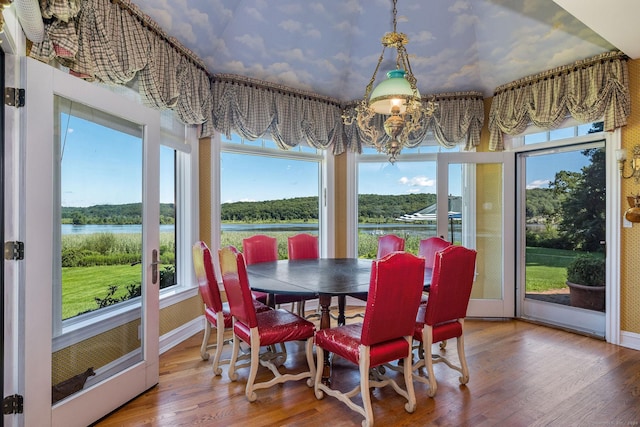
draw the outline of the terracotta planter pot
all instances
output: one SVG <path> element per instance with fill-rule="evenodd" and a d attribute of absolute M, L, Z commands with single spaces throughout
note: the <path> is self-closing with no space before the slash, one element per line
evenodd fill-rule
<path fill-rule="evenodd" d="M 567 281 L 566 283 L 570 290 L 570 302 L 571 306 L 605 312 L 605 286 L 588 286 L 577 284 Z"/>

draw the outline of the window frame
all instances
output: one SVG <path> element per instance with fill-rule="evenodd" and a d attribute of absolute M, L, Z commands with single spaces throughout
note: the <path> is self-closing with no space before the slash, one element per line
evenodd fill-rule
<path fill-rule="evenodd" d="M 348 169 L 350 171 L 348 177 L 348 199 L 347 214 L 352 224 L 347 230 L 352 230 L 351 234 L 352 238 L 348 240 L 348 245 L 347 252 L 349 257 L 358 257 L 359 220 L 358 213 L 359 180 L 360 164 L 365 163 L 376 163 L 387 162 L 389 158 L 386 154 L 372 151 L 376 147 L 368 146 L 363 146 L 363 153 L 354 153 L 348 160 L 349 164 Z M 421 144 L 413 148 L 414 151 L 408 152 L 403 149 L 396 159 L 396 163 L 400 162 L 404 163 L 413 162 L 433 162 L 436 166 L 436 179 L 437 177 L 437 161 L 439 153 L 457 153 L 461 151 L 462 144 L 458 144 L 450 149 L 442 146 L 435 140 L 432 133 L 428 133 L 425 137 Z M 421 151 L 420 147 L 436 147 L 431 149 Z"/>
<path fill-rule="evenodd" d="M 160 309 L 167 307 L 198 295 L 198 290 L 192 266 L 191 244 L 198 236 L 198 150 L 197 127 L 182 124 L 172 110 L 163 110 L 161 114 L 161 124 L 159 145 L 175 149 L 175 169 L 176 243 L 176 285 L 160 290 Z M 63 320 L 60 310 L 55 311 L 55 316 L 52 320 L 53 331 L 52 350 L 55 351 L 75 344 L 104 332 L 116 326 L 125 324 L 137 318 L 133 304 L 139 296 L 128 301 Z M 140 103 L 139 97 L 131 90 L 125 87 L 108 87 L 111 91 Z M 61 288 L 53 290 L 54 296 L 61 293 L 62 280 L 54 281 Z M 60 236 L 54 236 L 54 247 L 60 247 Z M 103 84 L 97 84 L 104 88 Z"/>
<path fill-rule="evenodd" d="M 281 159 L 290 159 L 294 161 L 306 161 L 318 163 L 318 224 L 319 250 L 321 257 L 333 257 L 335 253 L 335 235 L 328 230 L 334 230 L 335 214 L 332 208 L 335 204 L 333 179 L 334 175 L 334 157 L 328 150 L 316 149 L 312 147 L 308 150 L 303 142 L 287 151 L 269 146 L 273 143 L 267 136 L 258 139 L 262 142 L 258 145 L 255 141 L 251 141 L 247 144 L 244 143 L 245 139 L 234 133 L 229 141 L 217 132 L 212 138 L 212 145 L 218 149 L 212 149 L 211 156 L 212 184 L 211 215 L 212 219 L 211 242 L 214 248 L 220 246 L 221 221 L 220 217 L 221 209 L 221 183 L 220 166 L 223 153 L 269 157 Z M 235 137 L 237 141 L 233 142 Z"/>

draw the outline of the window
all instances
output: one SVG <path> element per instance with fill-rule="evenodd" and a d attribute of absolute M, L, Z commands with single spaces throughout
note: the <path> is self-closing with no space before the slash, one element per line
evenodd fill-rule
<path fill-rule="evenodd" d="M 538 144 L 548 142 L 556 142 L 582 136 L 603 131 L 603 122 L 598 122 L 583 124 L 579 124 L 573 119 L 569 119 L 559 128 L 550 130 L 540 131 L 533 127 L 527 130 L 525 135 L 522 138 L 521 144 L 527 145 Z M 514 144 L 517 144 L 520 138 L 513 138 Z"/>
<path fill-rule="evenodd" d="M 323 208 L 320 202 L 321 188 L 323 176 L 324 153 L 303 144 L 286 151 L 279 149 L 273 141 L 265 138 L 250 142 L 234 134 L 230 140 L 223 139 L 220 163 L 220 190 L 221 246 L 231 245 L 242 249 L 242 239 L 254 234 L 266 234 L 278 238 L 279 256 L 283 260 L 287 255 L 287 237 L 302 232 L 322 236 L 323 224 Z M 322 249 L 323 243 L 321 237 L 320 243 Z"/>
<path fill-rule="evenodd" d="M 414 148 L 403 148 L 398 160 L 393 165 L 389 162 L 387 156 L 378 152 L 372 147 L 363 148 L 363 153 L 358 157 L 357 168 L 358 221 L 357 250 L 358 257 L 375 258 L 377 251 L 377 237 L 382 234 L 394 234 L 405 238 L 405 250 L 416 254 L 420 240 L 436 235 L 436 158 L 438 152 L 447 151 L 459 151 L 459 147 L 448 150 L 437 143 L 432 135 L 428 135 L 426 141 Z M 450 211 L 458 207 L 460 197 L 449 197 Z"/>
<path fill-rule="evenodd" d="M 196 239 L 195 233 L 197 220 L 194 211 L 193 176 L 197 168 L 196 136 L 194 128 L 187 128 L 168 110 L 164 110 L 161 115 L 160 178 L 160 257 L 161 267 L 159 271 L 161 297 L 194 286 L 191 282 L 192 273 L 191 246 Z"/>
<path fill-rule="evenodd" d="M 57 171 L 59 178 L 59 205 L 57 209 L 60 225 L 56 241 L 58 261 L 54 261 L 54 335 L 59 336 L 72 330 L 76 331 L 95 322 L 105 311 L 125 310 L 141 295 L 143 210 L 143 129 L 139 126 L 122 119 L 60 97 L 56 97 L 56 140 L 59 159 Z M 185 126 L 179 123 L 168 110 L 161 117 L 160 175 L 159 272 L 161 295 L 190 286 L 190 245 L 193 240 L 191 202 L 191 145 L 186 143 Z"/>

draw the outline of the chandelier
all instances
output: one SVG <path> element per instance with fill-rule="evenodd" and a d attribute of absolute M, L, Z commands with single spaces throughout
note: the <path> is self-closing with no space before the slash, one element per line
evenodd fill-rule
<path fill-rule="evenodd" d="M 387 154 L 392 165 L 396 160 L 397 156 L 405 145 L 411 133 L 420 130 L 425 122 L 434 112 L 436 105 L 431 101 L 422 102 L 420 94 L 416 86 L 417 81 L 413 74 L 405 46 L 408 42 L 407 35 L 396 32 L 397 22 L 397 0 L 393 0 L 393 31 L 385 34 L 382 38 L 382 51 L 371 79 L 366 87 L 364 97 L 355 108 L 342 116 L 345 124 L 350 125 L 355 121 L 367 140 L 371 142 L 379 152 Z M 383 59 L 387 47 L 397 50 L 396 69 L 387 73 L 387 78 L 372 90 L 376 75 Z M 389 138 L 383 136 L 375 119 L 376 115 L 390 116 L 384 121 L 384 131 Z"/>

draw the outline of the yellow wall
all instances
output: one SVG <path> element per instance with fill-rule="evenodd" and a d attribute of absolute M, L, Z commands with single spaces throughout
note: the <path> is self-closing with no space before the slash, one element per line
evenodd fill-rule
<path fill-rule="evenodd" d="M 632 228 L 621 228 L 621 269 L 620 273 L 621 287 L 620 295 L 621 301 L 620 322 L 621 330 L 636 333 L 640 333 L 640 272 L 640 260 L 638 255 L 640 246 L 640 224 L 634 224 Z M 640 144 L 640 60 L 630 60 L 628 64 L 629 72 L 631 103 L 631 112 L 627 126 L 622 128 L 622 148 L 626 149 L 629 157 L 634 145 Z M 640 193 L 640 185 L 633 179 L 622 180 L 621 189 L 621 205 L 618 214 L 622 216 L 628 207 L 626 197 Z"/>
<path fill-rule="evenodd" d="M 204 138 L 199 141 L 199 216 L 200 220 L 199 225 L 199 233 L 200 239 L 204 241 L 209 247 L 211 244 L 209 237 L 211 236 L 211 184 L 210 180 L 211 174 L 211 138 Z"/>
<path fill-rule="evenodd" d="M 335 256 L 338 258 L 347 256 L 347 239 L 353 237 L 347 231 L 347 189 L 346 185 L 347 179 L 347 155 L 344 153 L 335 157 L 335 181 L 336 185 L 335 192 L 335 219 L 336 223 L 335 232 L 335 243 L 336 241 Z"/>

